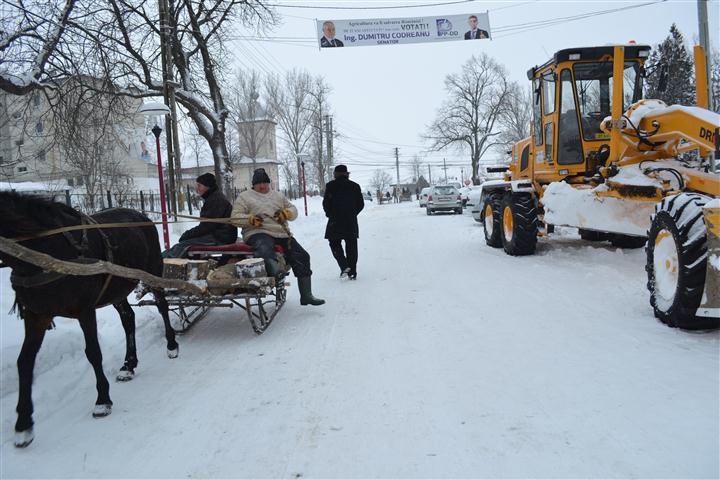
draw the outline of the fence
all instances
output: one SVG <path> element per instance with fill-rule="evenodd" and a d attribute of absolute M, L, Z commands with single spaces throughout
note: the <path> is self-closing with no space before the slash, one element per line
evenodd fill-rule
<path fill-rule="evenodd" d="M 91 214 L 100 210 L 119 207 L 137 210 L 147 214 L 150 218 L 160 220 L 161 214 L 149 212 L 161 212 L 159 193 L 150 191 L 113 192 L 109 190 L 102 193 L 91 194 L 83 193 L 73 193 L 69 190 L 50 192 L 46 191 L 34 193 L 57 202 L 63 203 L 77 210 L 87 214 Z M 198 214 L 202 205 L 201 197 L 192 191 L 187 185 L 185 191 L 179 193 L 179 203 L 181 211 L 187 212 L 191 215 Z M 242 191 L 234 187 L 228 196 L 232 204 Z M 170 205 L 169 192 L 165 192 L 166 205 Z M 308 192 L 308 196 L 320 194 L 316 191 Z"/>

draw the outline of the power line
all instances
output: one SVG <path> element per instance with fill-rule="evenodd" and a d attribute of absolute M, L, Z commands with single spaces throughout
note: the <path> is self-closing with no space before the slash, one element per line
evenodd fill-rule
<path fill-rule="evenodd" d="M 666 2 L 668 0 L 656 0 L 650 2 L 611 9 L 596 11 L 570 16 L 553 18 L 531 22 L 527 22 L 518 24 L 496 27 L 492 29 L 493 37 L 498 38 L 502 38 L 521 33 L 524 33 L 543 28 L 553 26 L 558 24 L 587 19 L 592 17 L 610 14 Z M 500 35 L 495 34 L 500 33 Z"/>
<path fill-rule="evenodd" d="M 471 3 L 478 0 L 456 0 L 456 1 L 422 4 L 404 5 L 382 6 L 375 7 L 371 6 L 323 6 L 303 5 L 271 4 L 266 4 L 267 6 L 283 8 L 311 9 L 334 10 L 374 10 L 397 9 L 418 8 L 450 5 Z"/>

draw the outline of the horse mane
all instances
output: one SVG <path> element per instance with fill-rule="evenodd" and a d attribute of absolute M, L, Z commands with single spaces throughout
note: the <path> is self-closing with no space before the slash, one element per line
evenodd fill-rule
<path fill-rule="evenodd" d="M 15 192 L 0 191 L 0 235 L 10 237 L 24 235 L 29 235 L 60 226 L 79 223 L 80 216 L 79 212 L 63 203 L 57 202 L 43 197 Z"/>

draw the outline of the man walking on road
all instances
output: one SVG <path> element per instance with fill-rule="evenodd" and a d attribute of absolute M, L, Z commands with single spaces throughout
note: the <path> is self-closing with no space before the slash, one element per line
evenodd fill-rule
<path fill-rule="evenodd" d="M 327 183 L 323 203 L 323 207 L 328 219 L 325 236 L 328 240 L 333 255 L 336 260 L 341 271 L 341 278 L 348 277 L 353 280 L 357 278 L 357 266 L 358 252 L 357 241 L 359 234 L 357 215 L 364 209 L 364 200 L 359 184 L 349 180 L 349 173 L 345 165 L 337 165 L 334 170 L 334 180 Z M 343 239 L 345 243 L 345 251 L 342 244 Z"/>

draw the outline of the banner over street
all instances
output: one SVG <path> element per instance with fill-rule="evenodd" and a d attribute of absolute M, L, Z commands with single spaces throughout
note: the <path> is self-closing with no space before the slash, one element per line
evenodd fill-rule
<path fill-rule="evenodd" d="M 379 45 L 386 45 L 485 39 L 491 38 L 488 13 L 452 15 L 429 17 L 386 18 L 370 19 L 335 20 L 317 20 L 317 34 L 321 48 Z"/>

